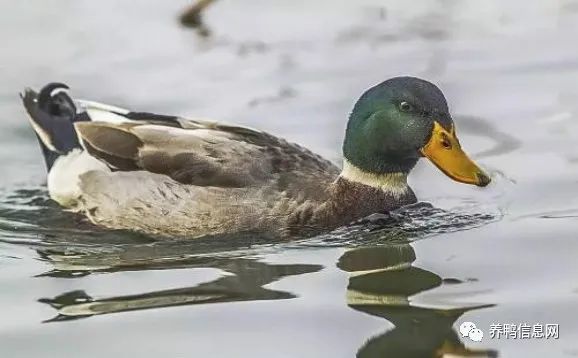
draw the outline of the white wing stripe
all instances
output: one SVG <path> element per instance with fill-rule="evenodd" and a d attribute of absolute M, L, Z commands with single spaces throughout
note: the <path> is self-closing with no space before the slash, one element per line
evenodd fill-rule
<path fill-rule="evenodd" d="M 76 100 L 77 104 L 82 108 L 86 110 L 92 109 L 104 111 L 109 112 L 116 112 L 122 114 L 126 114 L 130 112 L 129 110 L 114 106 L 93 101 L 85 100 Z"/>

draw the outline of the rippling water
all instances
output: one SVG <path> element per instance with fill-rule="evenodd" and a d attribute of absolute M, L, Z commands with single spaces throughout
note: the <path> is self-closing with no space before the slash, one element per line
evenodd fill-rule
<path fill-rule="evenodd" d="M 19 2 L 0 0 L 1 81 L 0 94 L 2 187 L 0 195 L 0 354 L 9 357 L 98 357 L 106 356 L 363 357 L 498 356 L 509 357 L 561 357 L 578 355 L 577 294 L 578 164 L 578 54 L 575 49 L 578 14 L 577 0 L 527 1 L 422 0 L 413 2 L 365 0 L 339 4 L 332 1 L 216 1 L 203 18 L 209 37 L 178 26 L 178 15 L 188 2 L 123 1 L 52 0 Z M 168 242 L 128 232 L 103 230 L 60 208 L 46 197 L 43 161 L 16 94 L 23 88 L 56 80 L 68 83 L 76 95 L 142 110 L 216 118 L 258 127 L 303 144 L 330 159 L 338 161 L 345 122 L 354 100 L 370 85 L 399 74 L 413 74 L 437 82 L 447 95 L 463 146 L 493 175 L 493 184 L 484 190 L 451 182 L 428 163 L 420 163 L 409 179 L 422 203 L 385 215 L 375 215 L 324 236 L 292 242 L 268 242 L 256 237 L 207 238 L 188 242 Z M 559 339 L 490 339 L 490 324 L 559 324 Z M 482 343 L 460 336 L 459 325 L 470 320 L 486 333 Z"/>

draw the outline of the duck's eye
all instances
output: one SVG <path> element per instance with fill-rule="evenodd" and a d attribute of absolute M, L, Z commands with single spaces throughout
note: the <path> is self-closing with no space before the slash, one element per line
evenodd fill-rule
<path fill-rule="evenodd" d="M 399 105 L 399 109 L 404 112 L 410 112 L 413 108 L 413 106 L 409 103 L 405 101 L 401 101 Z"/>
<path fill-rule="evenodd" d="M 446 134 L 444 132 L 441 137 L 441 143 L 444 148 L 448 150 L 452 149 L 452 145 L 450 140 Z"/>

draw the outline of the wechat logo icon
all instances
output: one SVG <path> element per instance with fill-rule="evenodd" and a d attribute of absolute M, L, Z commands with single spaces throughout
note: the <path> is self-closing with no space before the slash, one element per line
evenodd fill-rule
<path fill-rule="evenodd" d="M 483 331 L 477 328 L 475 324 L 472 322 L 463 322 L 460 326 L 459 330 L 462 336 L 463 337 L 467 337 L 471 339 L 473 341 L 478 342 L 482 341 L 483 337 Z"/>

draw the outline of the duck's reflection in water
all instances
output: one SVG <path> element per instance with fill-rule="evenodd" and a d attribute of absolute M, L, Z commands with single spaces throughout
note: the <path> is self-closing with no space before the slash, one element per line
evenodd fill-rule
<path fill-rule="evenodd" d="M 482 349 L 470 349 L 462 343 L 457 332 L 452 327 L 458 318 L 467 311 L 487 307 L 491 305 L 469 304 L 457 307 L 453 302 L 441 306 L 439 301 L 428 307 L 427 303 L 414 304 L 410 298 L 414 295 L 437 287 L 443 284 L 442 278 L 434 273 L 411 265 L 416 258 L 413 248 L 408 244 L 396 244 L 387 246 L 355 249 L 346 252 L 339 260 L 338 267 L 351 274 L 347 291 L 347 304 L 354 309 L 375 316 L 384 318 L 393 324 L 394 328 L 380 335 L 371 338 L 358 350 L 357 358 L 382 357 L 497 357 L 497 351 Z"/>
<path fill-rule="evenodd" d="M 295 264 L 270 264 L 253 259 L 221 256 L 199 256 L 183 257 L 182 252 L 180 256 L 169 256 L 165 250 L 161 255 L 149 256 L 145 264 L 142 254 L 125 252 L 119 255 L 87 254 L 70 254 L 42 253 L 45 259 L 50 259 L 57 268 L 42 275 L 44 276 L 75 277 L 93 272 L 114 272 L 131 270 L 151 270 L 183 268 L 215 268 L 230 273 L 212 281 L 188 287 L 150 292 L 140 294 L 93 299 L 87 292 L 78 290 L 64 293 L 53 298 L 41 298 L 40 302 L 48 304 L 57 310 L 57 316 L 46 321 L 51 322 L 89 317 L 93 315 L 158 308 L 173 306 L 245 301 L 290 299 L 297 296 L 289 292 L 272 290 L 262 287 L 284 277 L 314 272 L 322 269 L 321 265 Z"/>

